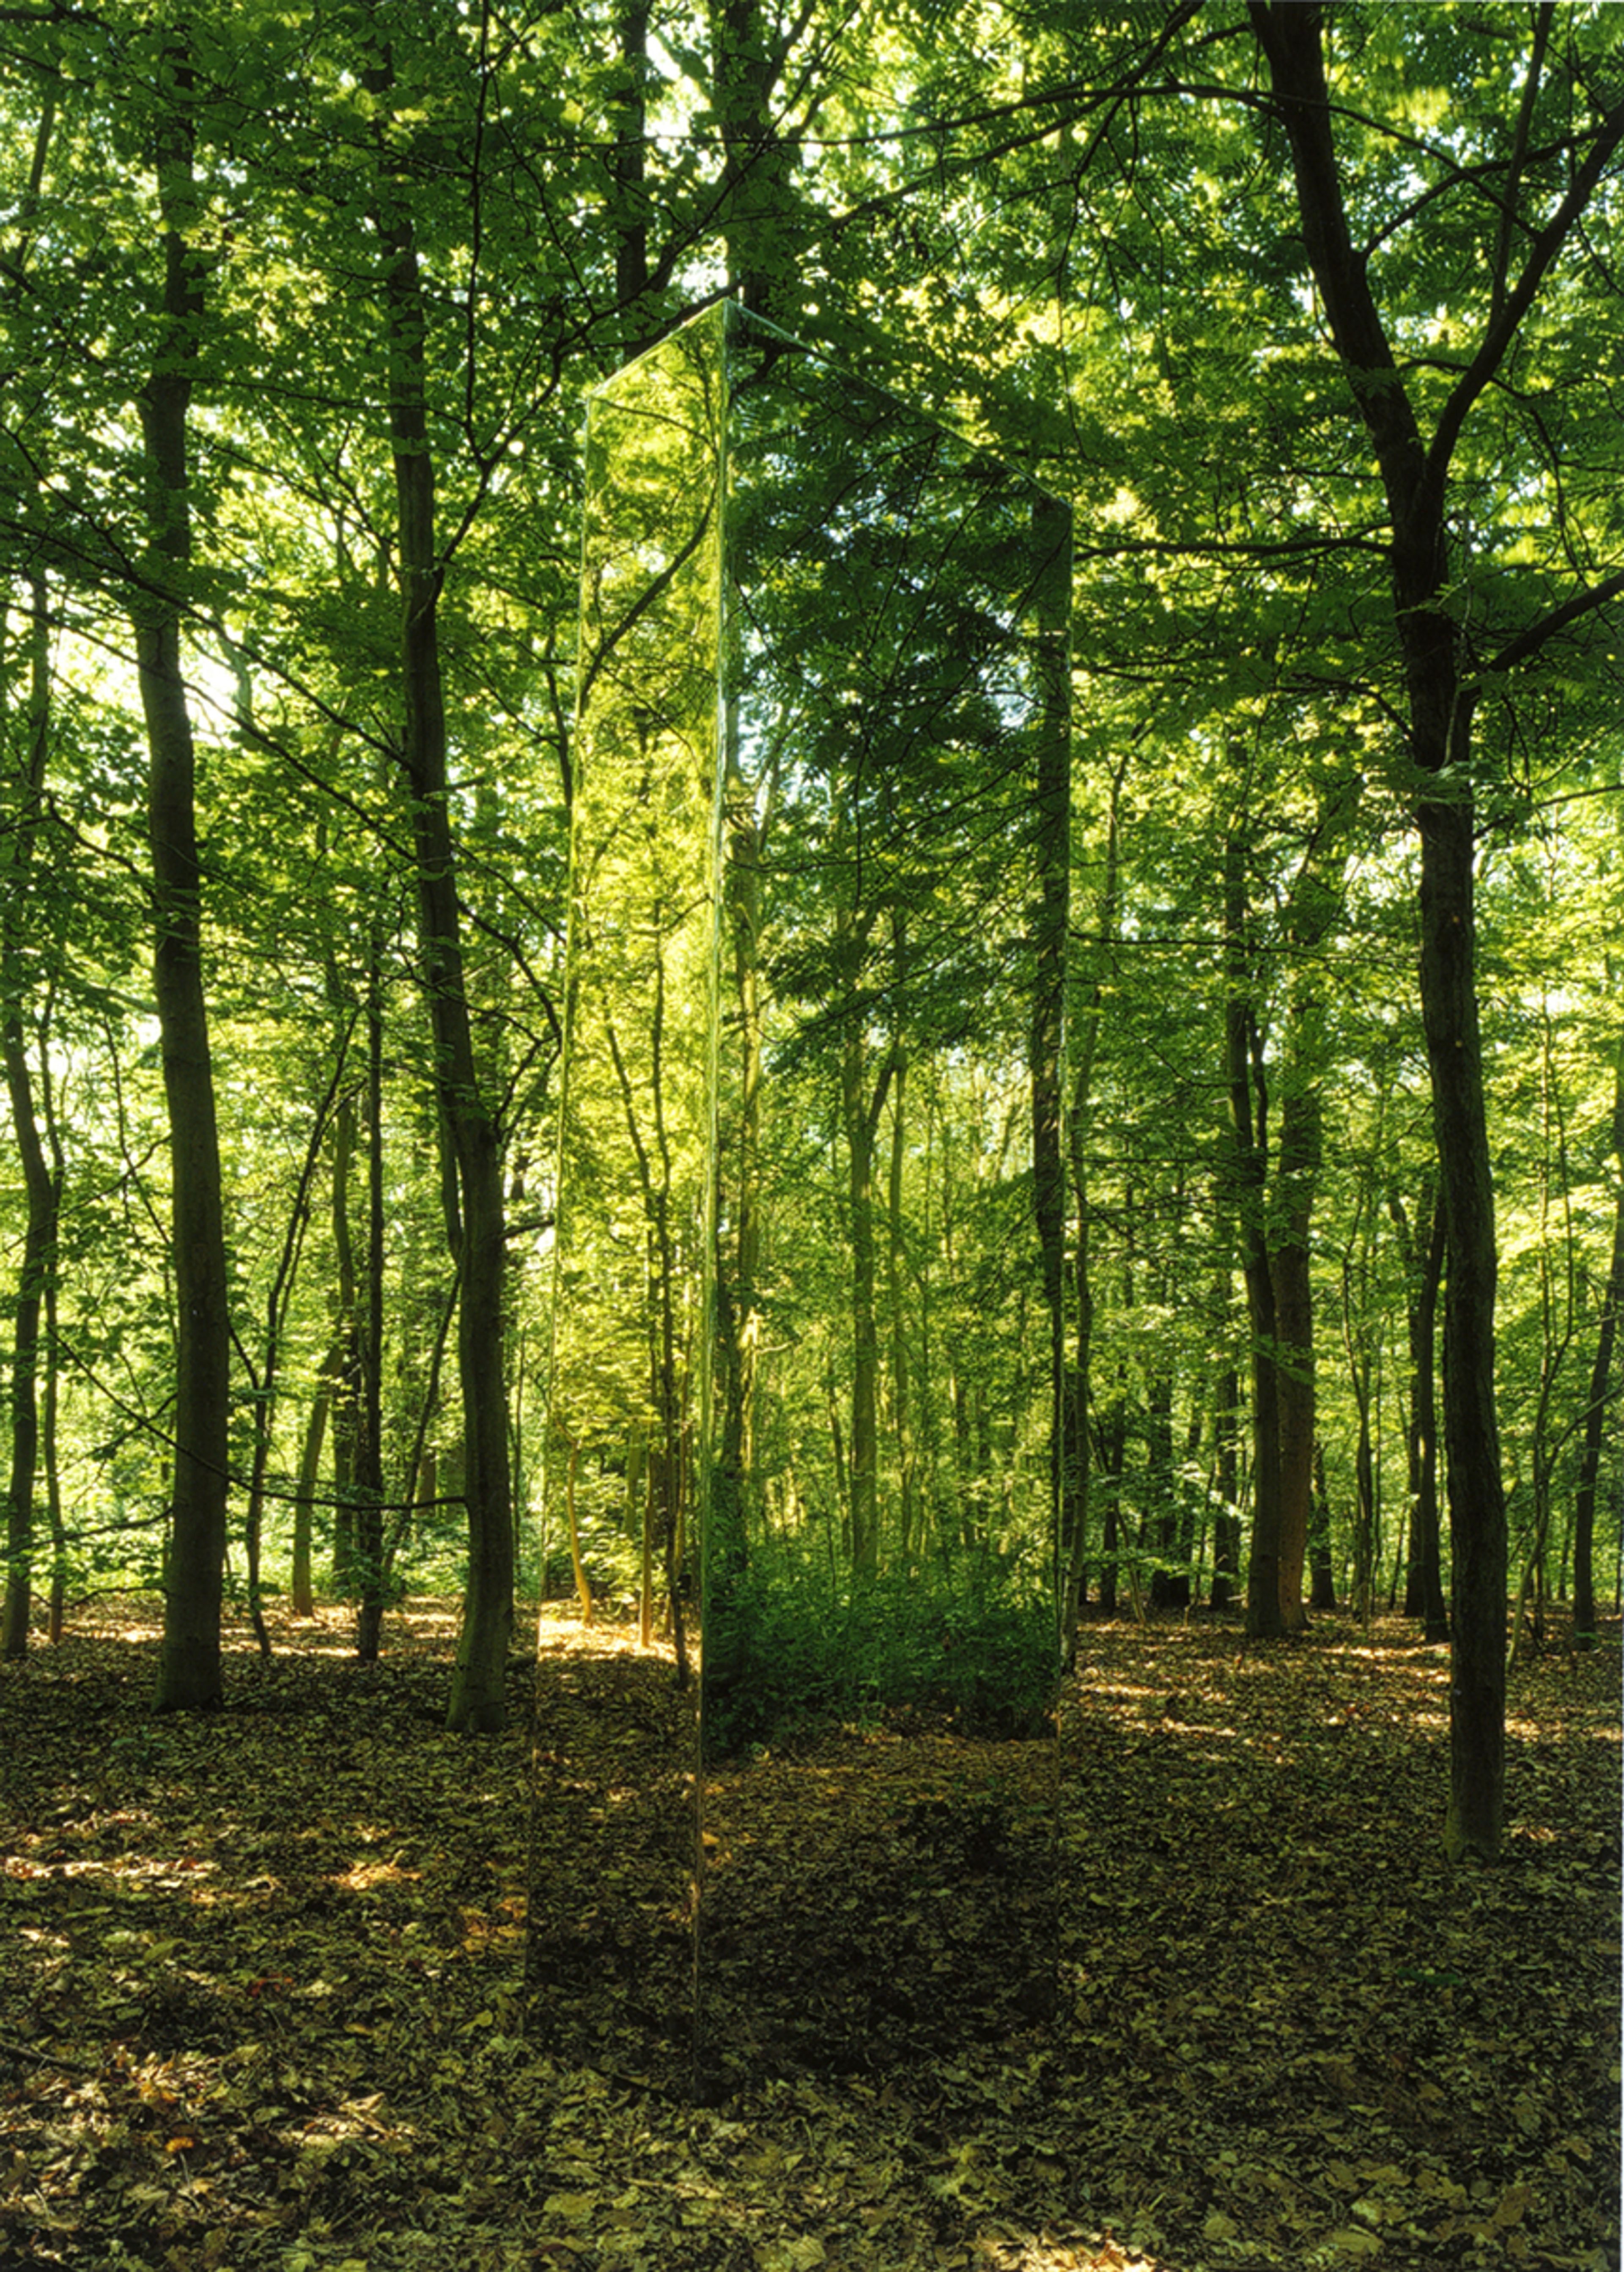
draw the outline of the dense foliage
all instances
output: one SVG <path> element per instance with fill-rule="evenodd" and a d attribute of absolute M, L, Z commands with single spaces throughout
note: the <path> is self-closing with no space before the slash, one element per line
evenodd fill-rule
<path fill-rule="evenodd" d="M 1613 1334 L 1624 1276 L 1619 607 L 1624 579 L 1616 355 L 1624 21 L 1616 9 L 1202 6 L 727 9 L 239 4 L 153 16 L 116 0 L 93 11 L 10 11 L 2 29 L 0 569 L 5 583 L 0 1004 L 12 1134 L 0 1201 L 11 1295 L 7 1652 L 98 1586 L 169 1575 L 163 1701 L 219 1694 L 218 1587 L 353 1594 L 367 1653 L 403 1574 L 468 1586 L 453 1723 L 495 1723 L 512 1585 L 646 1583 L 624 1467 L 583 1460 L 575 1526 L 541 1485 L 572 751 L 583 390 L 725 288 L 1039 478 L 1076 506 L 1066 1476 L 1070 1604 L 1246 1599 L 1252 1631 L 1290 1629 L 1310 1600 L 1455 1621 L 1473 1724 L 1498 1724 L 1509 1571 L 1538 1638 L 1561 1596 L 1583 1639 L 1616 1571 L 1623 1497 Z M 875 1358 L 879 1472 L 946 1506 L 995 1492 L 1009 1454 L 1009 1195 L 947 1077 L 884 1098 L 875 1136 L 898 1144 L 885 1226 L 898 1298 Z M 835 1473 L 853 1364 L 838 1299 L 776 1257 L 804 1311 L 805 1423 Z M 813 1217 L 844 1203 L 812 1156 L 772 1162 Z M 555 1409 L 592 1404 L 597 1353 L 567 1337 Z M 1460 1850 L 1494 1850 L 1499 1799 L 1451 1822 Z M 1456 1753 L 1456 1787 L 1499 1778 L 1494 1747 Z"/>

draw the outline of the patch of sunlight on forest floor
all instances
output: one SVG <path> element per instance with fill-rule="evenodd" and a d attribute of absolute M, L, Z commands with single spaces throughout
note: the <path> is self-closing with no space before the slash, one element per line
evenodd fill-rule
<path fill-rule="evenodd" d="M 1536 1656 L 1510 1679 L 1506 1857 L 1496 1869 L 1451 1871 L 1439 1842 L 1448 1773 L 1447 1659 L 1399 1623 L 1321 1619 L 1303 1642 L 1261 1649 L 1219 1620 L 1090 1626 L 1061 1719 L 1055 2017 L 993 1999 L 961 2041 L 951 2000 L 881 2008 L 881 1968 L 828 1995 L 802 1961 L 772 2033 L 741 2042 L 719 2096 L 701 2104 L 637 2068 L 637 2026 L 659 2024 L 658 2003 L 605 2005 L 585 2057 L 557 2058 L 527 2033 L 524 1969 L 535 1671 L 515 1660 L 505 1736 L 466 1740 L 442 1731 L 456 1605 L 415 1599 L 389 1618 L 381 1663 L 356 1664 L 344 1612 L 298 1626 L 274 1611 L 271 1661 L 233 1624 L 223 1711 L 153 1717 L 158 1603 L 110 1597 L 80 1608 L 68 1639 L 0 1670 L 6 1738 L 0 1911 L 0 2264 L 179 2272 L 1335 2272 L 1523 2265 L 1543 2272 L 1608 2272 L 1618 2261 L 1620 1658 L 1616 1622 L 1592 1655 Z M 946 1730 L 841 1730 L 717 1773 L 706 1826 L 745 1874 L 747 1915 L 793 1948 L 824 1903 L 878 1949 L 913 1887 L 875 1874 L 899 1822 L 963 1864 L 982 1911 L 1028 1881 L 1030 1853 L 987 1815 L 988 1775 L 1020 1825 L 1046 1745 L 975 1762 Z M 611 1750 L 629 1710 L 673 1728 L 668 1661 L 612 1624 L 583 1632 L 563 1613 L 546 1627 Z M 583 1735 L 568 1768 L 624 1794 L 627 1822 L 660 1799 Z M 585 1823 L 540 1861 L 566 1883 L 592 1851 Z"/>

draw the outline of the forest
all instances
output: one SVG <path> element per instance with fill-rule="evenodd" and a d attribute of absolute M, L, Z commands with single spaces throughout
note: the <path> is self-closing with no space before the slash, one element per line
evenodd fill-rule
<path fill-rule="evenodd" d="M 1606 2263 L 1616 2241 L 1618 1647 L 1624 1556 L 1624 422 L 1620 419 L 1624 13 L 1611 5 L 1285 0 L 767 0 L 166 5 L 0 5 L 0 1020 L 10 1117 L 1 1197 L 6 1902 L 30 1954 L 0 1998 L 0 2261 L 247 2266 L 1006 2264 Z M 342 2207 L 387 2162 L 402 2232 Z M 662 2153 L 692 2215 L 650 2223 Z M 1266 2117 L 1235 2067 L 1234 2031 L 1255 2035 Z M 555 2175 L 513 2192 L 511 2141 Z M 227 1939 L 200 1974 L 201 1902 Z"/>

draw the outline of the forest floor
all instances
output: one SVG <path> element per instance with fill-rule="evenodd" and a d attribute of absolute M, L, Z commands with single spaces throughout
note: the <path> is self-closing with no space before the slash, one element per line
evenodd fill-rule
<path fill-rule="evenodd" d="M 683 1717 L 665 1666 L 619 1633 L 545 1621 L 540 1726 L 532 1730 L 533 1672 L 515 1668 L 507 1736 L 451 1739 L 439 1730 L 454 1631 L 450 1604 L 418 1600 L 391 1621 L 383 1663 L 356 1665 L 343 1618 L 274 1627 L 272 1661 L 232 1631 L 226 1708 L 201 1718 L 153 1718 L 154 1603 L 107 1599 L 79 1612 L 69 1639 L 0 1672 L 0 2265 L 184 2272 L 1219 2272 L 1255 2266 L 1412 2272 L 1501 2264 L 1604 2272 L 1619 2264 L 1620 1648 L 1537 1657 L 1511 1678 L 1507 1855 L 1494 1869 L 1446 1865 L 1438 1838 L 1448 1775 L 1448 1657 L 1390 1621 L 1370 1631 L 1326 1618 L 1296 1646 L 1242 1650 L 1235 1629 L 1203 1621 L 1091 1627 L 1062 1725 L 1057 1846 L 1047 1827 L 1050 1745 L 971 1745 L 928 1726 L 860 1730 L 731 1766 L 707 1793 L 704 2007 L 715 2050 L 700 2097 L 681 2081 L 687 1970 L 680 1807 Z M 1060 1970 L 1052 2016 L 1027 1957 L 1052 1932 Z M 525 1987 L 526 1883 L 533 1843 L 538 1924 Z"/>

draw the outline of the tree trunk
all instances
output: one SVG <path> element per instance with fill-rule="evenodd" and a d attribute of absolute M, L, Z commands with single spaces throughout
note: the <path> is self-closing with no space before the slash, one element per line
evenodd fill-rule
<path fill-rule="evenodd" d="M 1322 950 L 1342 911 L 1350 835 L 1362 794 L 1362 780 L 1350 774 L 1328 785 L 1320 796 L 1313 833 L 1291 891 L 1285 922 L 1292 959 L 1278 1080 L 1281 1098 L 1270 1244 L 1279 1347 L 1277 1368 L 1281 1472 L 1281 1608 L 1285 1628 L 1295 1633 L 1307 1626 L 1303 1582 L 1313 1498 L 1316 1401 L 1310 1229 L 1323 1150 L 1322 1088 L 1328 1056 L 1326 983 Z"/>
<path fill-rule="evenodd" d="M 1309 1543 L 1311 1575 L 1310 1607 L 1316 1611 L 1334 1613 L 1337 1605 L 1331 1549 L 1331 1521 L 1322 1444 L 1316 1439 L 1314 1449 L 1313 1476 L 1313 1506 L 1311 1513 Z"/>
<path fill-rule="evenodd" d="M 636 355 L 644 345 L 642 305 L 649 285 L 647 249 L 649 206 L 645 188 L 646 95 L 650 70 L 648 45 L 649 10 L 646 0 L 628 0 L 619 16 L 620 61 L 624 76 L 622 91 L 615 106 L 615 196 L 611 214 L 616 245 L 616 302 L 622 326 L 621 348 L 627 360 Z"/>
<path fill-rule="evenodd" d="M 1067 1143 L 1073 1196 L 1075 1246 L 1072 1275 L 1075 1317 L 1067 1415 L 1068 1431 L 1061 1518 L 1064 1593 L 1062 1610 L 1062 1642 L 1069 1659 L 1075 1654 L 1076 1629 L 1086 1591 L 1093 1476 L 1093 1440 L 1091 1426 L 1093 1321 L 1091 1162 L 1094 1070 L 1106 998 L 1105 962 L 1115 942 L 1119 904 L 1121 798 L 1131 752 L 1125 752 L 1112 770 L 1104 872 L 1096 924 L 1101 960 L 1076 1025 Z"/>
<path fill-rule="evenodd" d="M 1217 1379 L 1214 1416 L 1214 1486 L 1216 1496 L 1213 1574 L 1210 1599 L 1214 1611 L 1226 1611 L 1238 1588 L 1240 1562 L 1241 1528 L 1237 1511 L 1240 1494 L 1238 1431 L 1240 1395 L 1238 1371 L 1232 1364 L 1221 1371 Z"/>
<path fill-rule="evenodd" d="M 1464 791 L 1460 802 L 1427 803 L 1421 810 L 1422 992 L 1446 1229 L 1444 1429 L 1452 1549 L 1451 1789 L 1443 1842 L 1450 1859 L 1498 1857 L 1503 1824 L 1508 1540 L 1494 1394 L 1494 1319 L 1497 1247 L 1475 982 L 1472 813 Z"/>
<path fill-rule="evenodd" d="M 327 1428 L 331 1399 L 331 1379 L 340 1359 L 336 1345 L 325 1360 L 307 1417 L 295 1492 L 290 1589 L 292 1612 L 298 1618 L 312 1618 L 315 1614 L 312 1558 L 313 1502 L 319 1479 L 322 1452 Z"/>
<path fill-rule="evenodd" d="M 463 948 L 448 779 L 448 740 L 436 615 L 444 565 L 436 555 L 435 465 L 427 415 L 427 312 L 412 221 L 399 206 L 403 183 L 380 180 L 377 229 L 384 257 L 391 434 L 398 517 L 401 602 L 402 765 L 409 802 L 417 879 L 418 936 L 435 1051 L 437 1097 L 456 1166 L 460 1207 L 458 1361 L 464 1418 L 468 1558 L 463 1623 L 446 1719 L 452 1731 L 494 1732 L 503 1726 L 504 1674 L 511 1620 L 514 1560 L 505 1379 L 504 1274 L 507 1241 L 500 1134 L 476 1062 Z M 394 82 L 388 61 L 366 76 L 372 92 L 387 94 Z"/>
<path fill-rule="evenodd" d="M 200 265 L 186 237 L 197 207 L 188 122 L 191 72 L 172 46 L 163 65 L 175 104 L 160 131 L 157 167 L 165 271 L 161 342 L 141 398 L 151 573 L 133 620 L 138 680 L 149 752 L 148 826 L 153 882 L 154 988 L 170 1135 L 173 1257 L 177 1310 L 174 1478 L 165 1582 L 165 1625 L 154 1702 L 159 1710 L 212 1706 L 221 1700 L 220 1639 L 228 1454 L 229 1312 L 220 1166 L 202 960 L 202 882 L 197 848 L 194 745 L 182 658 L 179 603 L 168 594 L 190 557 L 186 428 L 204 306 Z"/>
<path fill-rule="evenodd" d="M 1389 559 L 1393 619 L 1404 669 L 1410 760 L 1419 785 L 1416 814 L 1421 848 L 1419 990 L 1426 1035 L 1446 1235 L 1444 1424 L 1453 1557 L 1450 1795 L 1443 1837 L 1449 1858 L 1498 1857 L 1503 1824 L 1507 1528 L 1494 1392 L 1496 1235 L 1476 982 L 1471 728 L 1479 679 L 1466 677 L 1452 602 L 1450 461 L 1465 423 L 1515 348 L 1530 311 L 1624 138 L 1624 103 L 1616 103 L 1585 144 L 1544 225 L 1521 212 L 1523 134 L 1509 157 L 1501 246 L 1476 351 L 1465 356 L 1426 439 L 1373 295 L 1369 261 L 1355 246 L 1346 208 L 1323 54 L 1324 8 L 1251 0 L 1249 19 L 1271 73 L 1275 109 L 1290 141 L 1301 229 L 1339 362 L 1380 473 L 1392 532 Z M 1495 659 L 1501 669 L 1526 661 L 1578 611 L 1570 602 L 1526 627 Z M 1553 15 L 1542 10 L 1535 19 L 1523 119 L 1531 117 Z M 1613 587 L 1605 578 L 1580 597 L 1580 608 L 1596 605 Z M 1510 275 L 1512 245 L 1521 247 L 1522 271 Z"/>
<path fill-rule="evenodd" d="M 360 1596 L 357 1617 L 356 1655 L 360 1662 L 375 1663 L 380 1654 L 385 1588 L 384 1521 L 383 1390 L 384 1283 L 385 1244 L 383 1108 L 383 1033 L 378 949 L 375 940 L 371 950 L 366 1020 L 368 1041 L 367 1101 L 368 1224 L 365 1321 L 361 1335 L 361 1417 L 356 1461 L 356 1560 Z"/>
<path fill-rule="evenodd" d="M 0 1626 L 0 1655 L 16 1661 L 26 1653 L 32 1614 L 35 1492 L 40 1455 L 41 1313 L 56 1267 L 60 1181 L 47 1156 L 36 1115 L 18 963 L 26 885 L 41 817 L 48 736 L 50 684 L 47 593 L 38 574 L 33 580 L 29 648 L 30 672 L 15 817 L 0 850 L 0 983 L 4 986 L 0 1043 L 26 1196 L 24 1240 L 15 1300 L 11 1393 L 11 1447 L 6 1504 L 6 1579 Z"/>
<path fill-rule="evenodd" d="M 1598 1321 L 1595 1355 L 1589 1384 L 1574 1510 L 1572 1631 L 1576 1648 L 1591 1648 L 1596 1639 L 1593 1551 L 1595 1512 L 1619 1314 L 1624 1308 L 1624 1043 L 1619 1043 L 1615 1056 L 1612 1149 L 1616 1182 L 1612 1252 Z M 1608 975 L 1614 975 L 1611 957 Z"/>
<path fill-rule="evenodd" d="M 1225 852 L 1225 921 L 1228 962 L 1225 1040 L 1227 1087 L 1233 1142 L 1232 1169 L 1249 1325 L 1253 1446 L 1253 1529 L 1248 1568 L 1246 1631 L 1249 1638 L 1279 1638 L 1287 1631 L 1281 1608 L 1282 1512 L 1277 1321 L 1274 1287 L 1267 1249 L 1264 1213 L 1267 1147 L 1261 1046 L 1250 1000 L 1246 960 L 1245 848 L 1241 838 L 1231 837 Z"/>
<path fill-rule="evenodd" d="M 898 1545 L 905 1558 L 916 1550 L 917 1464 L 914 1440 L 905 1277 L 905 1239 L 904 1200 L 905 1060 L 899 1053 L 891 1100 L 892 1117 L 887 1198 L 887 1292 L 890 1349 L 890 1413 L 898 1476 Z"/>
<path fill-rule="evenodd" d="M 4 1019 L 4 1056 L 14 1131 L 21 1159 L 26 1199 L 26 1222 L 15 1300 L 11 1393 L 11 1446 L 6 1509 L 6 1578 L 3 1620 L 0 1624 L 0 1656 L 17 1661 L 26 1654 L 31 1620 L 34 1498 L 39 1461 L 40 1424 L 38 1388 L 42 1302 L 56 1255 L 58 1188 L 41 1144 L 36 1121 L 21 1016 L 9 1005 Z"/>
<path fill-rule="evenodd" d="M 1445 1228 L 1441 1201 L 1434 1183 L 1428 1185 L 1416 1222 L 1427 1219 L 1427 1243 L 1423 1249 L 1397 1192 L 1389 1195 L 1389 1210 L 1397 1229 L 1405 1267 L 1407 1333 L 1410 1364 L 1409 1403 L 1406 1430 L 1409 1507 L 1404 1614 L 1422 1622 L 1426 1640 L 1437 1644 L 1449 1639 L 1449 1613 L 1442 1589 L 1437 1447 L 1435 1320 L 1444 1260 Z"/>
<path fill-rule="evenodd" d="M 864 1080 L 864 1047 L 855 1020 L 850 1021 L 842 1049 L 842 1100 L 848 1166 L 848 1230 L 851 1252 L 853 1364 L 848 1460 L 853 1566 L 862 1575 L 871 1575 L 878 1566 L 877 1415 L 878 1337 L 875 1307 L 875 1252 L 873 1166 L 875 1132 Z"/>
<path fill-rule="evenodd" d="M 723 800 L 724 913 L 734 978 L 733 1037 L 738 1074 L 729 1119 L 719 1128 L 719 1224 L 725 1211 L 734 1229 L 726 1244 L 719 1230 L 715 1259 L 718 1386 L 722 1417 L 719 1448 L 711 1479 L 712 1536 L 704 1547 L 707 1559 L 713 1550 L 734 1573 L 742 1570 L 748 1558 L 751 1492 L 756 1487 L 755 1434 L 761 1325 L 758 1279 L 761 1237 L 760 1167 L 763 1008 L 759 963 L 762 915 L 761 870 L 773 791 L 772 781 L 748 781 L 740 772 L 735 701 L 728 700 Z"/>
<path fill-rule="evenodd" d="M 1076 1484 L 1068 1476 L 1066 1265 L 1067 1160 L 1063 1125 L 1065 1087 L 1064 1035 L 1070 879 L 1070 537 L 1069 513 L 1045 497 L 1033 507 L 1033 535 L 1040 563 L 1038 594 L 1038 661 L 1043 710 L 1034 783 L 1038 902 L 1033 916 L 1032 997 L 1030 1049 L 1034 1203 L 1047 1319 L 1048 1515 L 1050 1566 L 1064 1573 L 1064 1523 Z M 1072 1653 L 1070 1624 L 1056 1639 L 1068 1656 Z"/>
<path fill-rule="evenodd" d="M 1099 1601 L 1102 1616 L 1114 1619 L 1118 1613 L 1120 1581 L 1119 1560 L 1121 1544 L 1121 1513 L 1122 1483 L 1126 1457 L 1126 1411 L 1120 1389 L 1099 1427 L 1099 1465 L 1103 1488 L 1103 1504 Z"/>
<path fill-rule="evenodd" d="M 351 1180 L 358 1120 L 353 1095 L 340 1097 L 335 1119 L 332 1200 L 332 1223 L 336 1266 L 338 1312 L 329 1363 L 333 1454 L 333 1512 L 332 1570 L 333 1590 L 342 1598 L 352 1594 L 357 1572 L 356 1486 L 364 1422 L 363 1368 L 358 1308 L 358 1282 L 350 1209 Z"/>
<path fill-rule="evenodd" d="M 1183 1609 L 1189 1604 L 1188 1576 L 1173 1566 L 1178 1559 L 1179 1504 L 1175 1484 L 1173 1449 L 1173 1373 L 1168 1363 L 1152 1363 L 1145 1384 L 1145 1480 L 1146 1543 L 1154 1551 L 1150 1598 L 1153 1609 Z"/>

